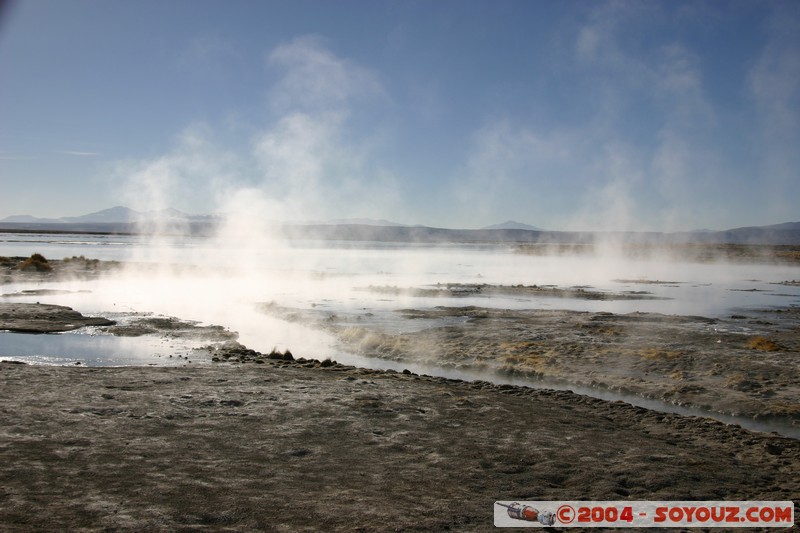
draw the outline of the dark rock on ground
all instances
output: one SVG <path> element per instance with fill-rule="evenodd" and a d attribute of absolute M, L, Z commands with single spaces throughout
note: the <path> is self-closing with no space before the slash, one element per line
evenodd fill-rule
<path fill-rule="evenodd" d="M 61 332 L 74 330 L 86 326 L 110 326 L 116 322 L 104 318 L 96 317 L 87 317 L 69 307 L 48 304 L 14 303 L 0 302 L 0 330 L 6 330 L 18 332 L 38 333 Z"/>

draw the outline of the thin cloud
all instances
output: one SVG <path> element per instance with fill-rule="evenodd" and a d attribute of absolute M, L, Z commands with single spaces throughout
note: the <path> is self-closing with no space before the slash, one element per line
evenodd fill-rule
<path fill-rule="evenodd" d="M 396 185 L 391 175 L 375 165 L 371 156 L 374 139 L 357 135 L 351 124 L 351 117 L 362 114 L 364 105 L 375 99 L 385 97 L 386 91 L 374 73 L 351 60 L 338 56 L 326 47 L 320 37 L 304 36 L 280 45 L 269 54 L 269 66 L 282 70 L 282 76 L 271 89 L 269 104 L 281 116 L 253 138 L 252 155 L 261 178 L 260 189 L 273 198 L 278 199 L 287 219 L 300 213 L 308 217 L 334 217 L 357 213 L 375 216 L 380 215 L 379 206 L 386 208 L 394 202 Z"/>
<path fill-rule="evenodd" d="M 128 204 L 141 211 L 166 209 L 172 207 L 177 207 L 185 210 L 198 211 L 194 206 L 204 204 L 203 197 L 221 184 L 230 182 L 235 174 L 238 163 L 236 156 L 221 149 L 214 141 L 214 136 L 210 127 L 201 123 L 193 123 L 177 136 L 175 145 L 171 151 L 156 159 L 144 161 L 133 161 L 119 163 L 114 173 L 126 181 L 123 193 Z"/>
<path fill-rule="evenodd" d="M 288 109 L 321 110 L 328 110 L 349 106 L 353 100 L 371 96 L 385 96 L 385 92 L 376 75 L 371 71 L 348 59 L 339 57 L 324 46 L 324 41 L 319 37 L 306 35 L 280 45 L 269 54 L 268 61 L 270 65 L 285 69 L 284 75 L 271 92 L 270 104 L 280 112 Z"/>
<path fill-rule="evenodd" d="M 473 133 L 465 175 L 457 177 L 452 186 L 459 203 L 475 216 L 481 217 L 479 225 L 491 222 L 495 213 L 504 211 L 515 218 L 539 217 L 550 207 L 561 202 L 569 173 L 575 175 L 577 159 L 582 152 L 579 148 L 580 141 L 568 132 L 549 131 L 515 123 L 507 118 L 488 123 Z M 533 221 L 538 225 L 547 221 L 538 219 Z"/>
<path fill-rule="evenodd" d="M 64 155 L 80 157 L 96 157 L 101 155 L 100 153 L 96 152 L 79 151 L 69 150 L 61 150 L 57 152 Z"/>
<path fill-rule="evenodd" d="M 584 229 L 629 230 L 655 226 L 678 230 L 689 214 L 707 213 L 719 195 L 718 188 L 725 174 L 714 133 L 717 126 L 717 111 L 707 96 L 703 58 L 688 44 L 667 35 L 660 41 L 651 38 L 647 28 L 660 26 L 665 16 L 658 5 L 607 2 L 586 13 L 585 19 L 571 30 L 574 54 L 569 68 L 583 80 L 592 80 L 593 106 L 582 121 L 557 127 L 520 115 L 511 120 L 490 119 L 473 134 L 467 179 L 460 179 L 459 198 L 485 215 L 511 209 L 516 217 L 533 217 L 538 225 Z"/>

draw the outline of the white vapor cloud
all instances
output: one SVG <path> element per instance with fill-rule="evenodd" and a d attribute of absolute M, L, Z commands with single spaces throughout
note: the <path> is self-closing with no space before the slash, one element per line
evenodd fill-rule
<path fill-rule="evenodd" d="M 177 206 L 185 210 L 196 211 L 189 206 L 203 203 L 205 194 L 214 192 L 235 178 L 237 164 L 236 157 L 219 149 L 214 143 L 211 129 L 206 125 L 197 123 L 188 127 L 176 138 L 176 145 L 170 152 L 155 159 L 147 161 L 127 161 L 119 163 L 115 173 L 123 182 L 123 196 L 132 208 L 143 211 L 155 211 Z"/>
<path fill-rule="evenodd" d="M 316 220 L 334 217 L 382 216 L 388 206 L 397 205 L 396 184 L 392 175 L 374 163 L 371 156 L 374 139 L 357 137 L 349 122 L 362 110 L 358 104 L 386 94 L 376 76 L 353 62 L 334 55 L 317 37 L 302 37 L 276 47 L 269 55 L 268 67 L 281 71 L 281 76 L 275 84 L 267 89 L 268 107 L 275 115 L 265 123 L 252 128 L 249 142 L 234 149 L 223 149 L 213 128 L 207 124 L 190 125 L 178 138 L 175 146 L 169 153 L 148 161 L 124 163 L 117 172 L 127 177 L 126 195 L 134 209 L 157 210 L 175 207 L 192 212 L 206 211 L 209 207 L 230 217 L 228 228 L 265 227 L 274 221 Z"/>
<path fill-rule="evenodd" d="M 349 60 L 338 57 L 325 47 L 323 39 L 317 36 L 302 36 L 279 46 L 268 55 L 268 65 L 284 69 L 285 73 L 281 80 L 270 90 L 270 105 L 279 112 L 299 109 L 307 111 L 324 112 L 346 108 L 356 99 L 379 96 L 385 97 L 386 93 L 374 73 Z"/>
<path fill-rule="evenodd" d="M 514 123 L 509 119 L 502 119 L 487 124 L 472 135 L 472 147 L 464 177 L 453 183 L 455 194 L 467 216 L 469 212 L 488 223 L 493 213 L 516 210 L 529 211 L 531 217 L 535 217 L 537 210 L 553 202 L 568 184 L 562 175 L 564 167 L 571 167 L 578 148 L 574 137 L 566 133 L 537 131 Z M 512 205 L 512 199 L 520 200 L 522 204 Z M 522 214 L 515 217 L 525 218 Z"/>
<path fill-rule="evenodd" d="M 686 43 L 676 40 L 672 31 L 660 42 L 649 32 L 655 20 L 664 20 L 663 6 L 657 3 L 611 1 L 593 4 L 580 25 L 573 27 L 572 55 L 565 69 L 592 83 L 586 89 L 596 104 L 579 121 L 561 122 L 557 129 L 521 115 L 512 120 L 491 118 L 474 134 L 465 190 L 460 196 L 464 202 L 477 202 L 483 196 L 486 213 L 499 212 L 504 205 L 517 216 L 539 226 L 578 230 L 688 230 L 687 221 L 705 226 L 723 214 L 717 206 L 730 170 L 713 135 L 720 121 L 707 93 L 703 58 Z M 530 206 L 527 214 L 522 206 L 526 203 Z"/>
<path fill-rule="evenodd" d="M 255 137 L 252 149 L 261 181 L 260 188 L 279 201 L 281 219 L 369 216 L 376 217 L 399 205 L 396 183 L 390 174 L 373 163 L 370 158 L 373 140 L 356 136 L 350 126 L 351 120 L 374 100 L 386 101 L 386 91 L 372 72 L 349 60 L 338 57 L 323 45 L 323 41 L 317 36 L 304 36 L 279 46 L 269 54 L 269 65 L 281 69 L 284 75 L 269 91 L 270 108 L 280 117 Z"/>

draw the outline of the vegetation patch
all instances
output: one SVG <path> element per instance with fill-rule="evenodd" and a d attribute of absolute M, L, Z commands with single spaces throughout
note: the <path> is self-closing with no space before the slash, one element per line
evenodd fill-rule
<path fill-rule="evenodd" d="M 538 341 L 506 341 L 500 343 L 500 348 L 504 350 L 509 354 L 523 354 L 536 353 L 540 344 Z"/>
<path fill-rule="evenodd" d="M 783 348 L 774 341 L 762 336 L 756 336 L 749 339 L 746 344 L 748 348 L 757 350 L 770 352 L 779 351 Z"/>
<path fill-rule="evenodd" d="M 17 268 L 22 271 L 48 272 L 52 271 L 52 267 L 44 256 L 38 253 L 34 253 L 27 259 L 19 263 Z"/>

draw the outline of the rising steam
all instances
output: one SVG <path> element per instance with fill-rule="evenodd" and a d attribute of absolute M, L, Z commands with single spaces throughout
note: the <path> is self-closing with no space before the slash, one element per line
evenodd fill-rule
<path fill-rule="evenodd" d="M 305 36 L 277 46 L 266 58 L 266 68 L 279 76 L 273 85 L 266 88 L 262 122 L 254 125 L 244 143 L 230 143 L 228 133 L 204 124 L 189 125 L 166 155 L 147 161 L 120 165 L 129 205 L 144 211 L 163 211 L 174 205 L 190 212 L 213 212 L 218 216 L 215 236 L 187 247 L 168 240 L 132 260 L 166 265 L 162 279 L 140 278 L 139 295 L 153 294 L 154 307 L 176 315 L 186 310 L 199 319 L 235 325 L 245 336 L 281 346 L 278 339 L 295 326 L 275 321 L 265 330 L 266 319 L 251 312 L 253 303 L 280 299 L 301 307 L 330 300 L 358 302 L 361 295 L 351 294 L 353 273 L 377 274 L 369 265 L 385 265 L 385 257 L 371 258 L 346 252 L 297 254 L 278 232 L 278 222 L 362 217 L 399 218 L 412 210 L 404 208 L 397 177 L 377 162 L 381 136 L 360 134 L 368 124 L 380 132 L 379 108 L 392 105 L 391 96 L 376 73 L 332 52 L 321 38 Z M 616 230 L 671 229 L 685 221 L 690 211 L 701 207 L 714 219 L 713 185 L 727 170 L 719 153 L 693 142 L 719 119 L 707 101 L 699 59 L 681 45 L 665 44 L 652 64 L 617 43 L 615 29 L 628 15 L 606 6 L 597 10 L 575 37 L 573 62 L 580 66 L 601 65 L 598 79 L 600 110 L 584 123 L 560 128 L 527 124 L 508 118 L 490 118 L 471 136 L 471 150 L 451 188 L 446 208 L 468 219 L 505 211 L 535 213 L 542 208 L 563 213 L 556 221 L 564 229 Z M 657 257 L 644 266 L 619 256 L 619 243 L 604 244 L 588 269 L 585 263 L 539 264 L 533 273 L 524 260 L 473 258 L 471 268 L 463 268 L 457 256 L 407 252 L 391 260 L 392 268 L 379 274 L 374 283 L 407 286 L 437 282 L 536 283 L 606 283 L 614 277 L 675 277 L 660 269 Z M 614 131 L 619 131 L 621 84 L 624 90 L 646 95 L 658 107 L 656 135 L 644 149 Z M 783 71 L 788 67 L 771 48 L 755 68 L 761 72 Z M 775 84 L 752 83 L 764 106 Z M 182 230 L 165 216 L 164 227 L 146 228 L 157 235 Z M 295 349 L 308 338 L 300 329 L 284 346 Z M 201 271 L 173 270 L 172 265 L 197 265 Z M 645 218 L 661 227 L 642 227 Z M 335 262 L 365 262 L 345 266 Z M 261 344 L 256 349 L 269 350 L 272 346 Z"/>

